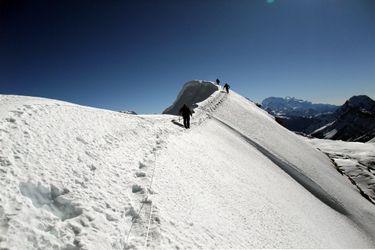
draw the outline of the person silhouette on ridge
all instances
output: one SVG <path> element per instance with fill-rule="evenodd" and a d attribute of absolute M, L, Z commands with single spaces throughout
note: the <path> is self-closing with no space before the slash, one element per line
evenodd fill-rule
<path fill-rule="evenodd" d="M 224 88 L 228 94 L 229 93 L 229 89 L 230 87 L 228 83 L 224 83 L 226 84 L 223 86 L 223 90 Z"/>
<path fill-rule="evenodd" d="M 186 129 L 190 128 L 190 116 L 192 116 L 192 112 L 191 111 L 186 104 L 184 104 L 179 111 L 179 114 L 182 115 L 184 124 L 184 126 Z"/>
<path fill-rule="evenodd" d="M 216 82 L 217 83 L 215 84 L 220 85 L 220 81 L 217 77 Z"/>

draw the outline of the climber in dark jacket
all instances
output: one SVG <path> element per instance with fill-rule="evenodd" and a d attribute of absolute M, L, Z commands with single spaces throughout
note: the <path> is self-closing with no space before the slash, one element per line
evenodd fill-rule
<path fill-rule="evenodd" d="M 184 122 L 184 126 L 186 129 L 190 128 L 190 116 L 192 116 L 192 112 L 191 111 L 186 104 L 184 104 L 179 111 L 179 114 L 182 115 Z"/>
<path fill-rule="evenodd" d="M 216 79 L 216 84 L 219 85 L 220 85 L 220 80 L 218 79 Z"/>
<path fill-rule="evenodd" d="M 226 84 L 222 87 L 227 91 L 225 92 L 229 93 L 229 88 L 231 87 L 227 84 L 229 83 L 224 83 Z"/>

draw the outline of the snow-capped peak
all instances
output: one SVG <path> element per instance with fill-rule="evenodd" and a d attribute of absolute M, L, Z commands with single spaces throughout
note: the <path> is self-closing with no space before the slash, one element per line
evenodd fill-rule
<path fill-rule="evenodd" d="M 163 111 L 163 114 L 169 114 L 178 115 L 180 109 L 185 103 L 189 107 L 193 109 L 197 107 L 197 103 L 201 102 L 205 100 L 209 97 L 216 91 L 219 89 L 218 86 L 211 81 L 197 80 L 193 80 L 184 84 L 176 99 L 172 105 Z"/>

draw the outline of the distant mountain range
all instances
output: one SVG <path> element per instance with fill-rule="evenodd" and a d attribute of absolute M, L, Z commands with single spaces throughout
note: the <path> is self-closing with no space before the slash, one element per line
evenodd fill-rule
<path fill-rule="evenodd" d="M 284 98 L 274 97 L 266 98 L 262 103 L 262 107 L 275 117 L 277 121 L 287 128 L 293 131 L 303 133 L 315 137 L 320 138 L 349 141 L 356 141 L 365 142 L 375 138 L 375 101 L 365 95 L 360 95 L 352 97 L 341 106 L 337 106 L 328 104 L 314 104 L 310 102 L 288 97 Z"/>
<path fill-rule="evenodd" d="M 306 101 L 292 97 L 287 97 L 283 98 L 279 97 L 270 97 L 263 100 L 262 105 L 268 112 L 275 116 L 286 116 L 291 117 L 289 116 L 308 117 L 318 115 L 325 113 L 332 113 L 339 107 L 334 105 L 328 104 L 314 104 L 308 101 Z"/>

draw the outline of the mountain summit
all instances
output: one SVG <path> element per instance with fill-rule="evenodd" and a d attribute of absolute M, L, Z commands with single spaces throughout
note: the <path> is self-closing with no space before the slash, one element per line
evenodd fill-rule
<path fill-rule="evenodd" d="M 375 112 L 375 101 L 366 95 L 357 95 L 359 96 L 354 96 L 349 99 L 344 105 L 354 108 L 358 108 L 370 111 L 371 112 Z"/>
<path fill-rule="evenodd" d="M 210 97 L 213 93 L 219 89 L 218 86 L 213 83 L 215 82 L 198 80 L 193 80 L 185 83 L 178 95 L 176 99 L 172 105 L 163 111 L 163 114 L 169 114 L 178 115 L 181 107 L 185 104 L 193 109 L 199 106 L 196 104 L 205 100 Z"/>

